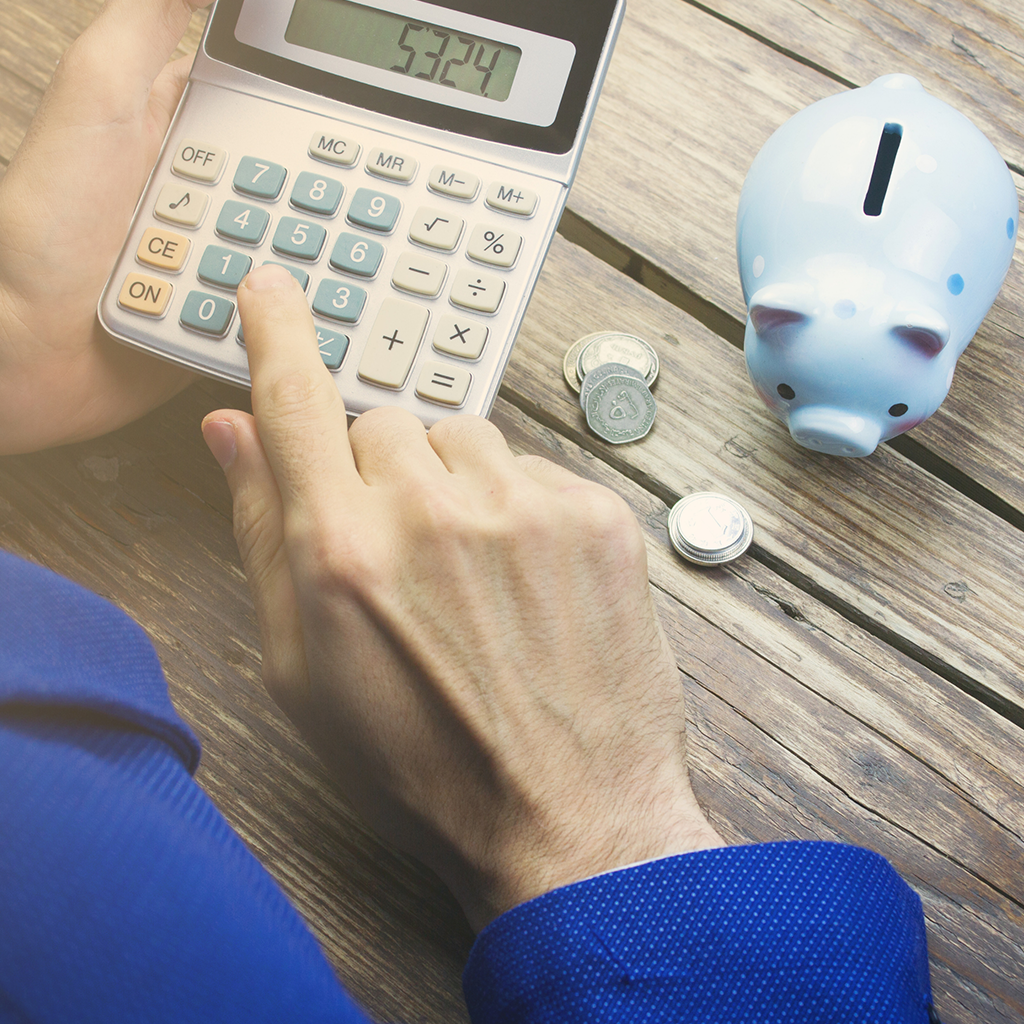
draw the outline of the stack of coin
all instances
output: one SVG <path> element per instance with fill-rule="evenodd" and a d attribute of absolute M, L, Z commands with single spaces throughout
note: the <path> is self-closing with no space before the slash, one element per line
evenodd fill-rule
<path fill-rule="evenodd" d="M 650 431 L 657 413 L 657 407 L 650 390 L 658 376 L 660 365 L 657 353 L 648 343 L 633 335 L 611 332 L 599 332 L 584 337 L 571 346 L 563 360 L 563 372 L 568 385 L 580 395 L 580 403 L 591 429 L 609 443 L 620 444 L 640 439 Z"/>
<path fill-rule="evenodd" d="M 739 503 L 721 494 L 702 492 L 684 497 L 674 505 L 669 514 L 668 526 L 671 543 L 678 553 L 690 561 L 702 565 L 721 565 L 736 559 L 746 551 L 753 539 L 753 526 L 749 515 Z"/>

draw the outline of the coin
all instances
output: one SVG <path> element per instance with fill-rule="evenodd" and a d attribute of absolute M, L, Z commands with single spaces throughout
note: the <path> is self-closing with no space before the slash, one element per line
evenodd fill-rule
<path fill-rule="evenodd" d="M 575 342 L 568 350 L 563 360 L 563 374 L 567 383 L 572 390 L 579 394 L 581 388 L 581 379 L 578 375 L 577 368 L 579 354 L 586 345 L 606 332 L 596 332 L 587 335 Z"/>
<path fill-rule="evenodd" d="M 590 391 L 586 405 L 586 416 L 588 425 L 598 436 L 612 444 L 623 444 L 645 437 L 653 425 L 657 411 L 656 403 L 646 383 L 631 376 L 612 374 L 595 385 Z"/>
<path fill-rule="evenodd" d="M 642 373 L 649 387 L 654 384 L 660 369 L 660 361 L 655 351 L 649 344 L 638 337 L 629 334 L 609 332 L 594 338 L 582 348 L 577 357 L 577 375 L 581 381 L 595 368 L 606 363 L 615 362 L 629 366 Z"/>
<path fill-rule="evenodd" d="M 669 536 L 673 546 L 680 555 L 694 563 L 706 565 L 720 565 L 736 559 L 746 551 L 753 538 L 753 524 L 746 510 L 737 502 L 721 494 L 701 492 L 684 497 L 673 506 L 668 517 Z"/>
<path fill-rule="evenodd" d="M 617 374 L 631 377 L 646 384 L 643 375 L 638 371 L 621 363 L 606 363 L 589 372 L 581 384 L 580 393 L 580 400 L 581 408 L 586 412 L 586 400 L 593 387 L 602 380 L 611 375 Z"/>

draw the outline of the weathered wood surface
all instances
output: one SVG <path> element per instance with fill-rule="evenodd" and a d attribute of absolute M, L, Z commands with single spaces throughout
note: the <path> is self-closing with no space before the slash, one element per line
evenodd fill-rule
<path fill-rule="evenodd" d="M 1024 171 L 1024 32 L 1018 7 L 962 3 L 933 4 L 939 15 L 913 0 L 893 0 L 883 5 L 853 2 L 837 5 L 768 0 L 750 5 L 731 0 L 709 5 L 750 30 L 744 31 L 685 0 L 632 0 L 569 205 L 578 222 L 567 222 L 571 236 L 626 268 L 737 341 L 746 315 L 735 264 L 735 214 L 743 179 L 760 146 L 779 125 L 808 104 L 845 89 L 836 77 L 864 85 L 879 73 L 907 68 L 986 130 L 1006 160 Z M 1020 511 L 1024 508 L 1024 410 L 1019 387 L 1024 378 L 1024 245 L 1020 242 L 1005 285 L 991 313 L 960 362 L 951 394 L 939 412 L 910 435 Z M 971 43 L 985 58 L 974 62 L 962 51 L 963 23 L 971 24 Z M 785 55 L 804 54 L 823 71 Z"/>
<path fill-rule="evenodd" d="M 1024 534 L 888 448 L 868 460 L 836 459 L 796 447 L 760 402 L 748 383 L 741 353 L 673 307 L 563 243 L 555 243 L 560 258 L 547 267 L 544 289 L 535 299 L 505 383 L 506 394 L 579 441 L 592 446 L 579 405 L 561 378 L 561 358 L 569 341 L 590 331 L 620 326 L 634 330 L 657 346 L 663 368 L 656 390 L 659 412 L 653 431 L 641 444 L 601 449 L 601 456 L 668 499 L 699 490 L 724 490 L 745 500 L 757 525 L 757 547 L 793 579 L 802 578 L 823 597 L 899 642 L 932 655 L 941 670 L 979 684 L 1019 708 L 1024 707 L 1024 599 L 1019 586 L 1017 567 L 1024 563 Z"/>
<path fill-rule="evenodd" d="M 1024 750 L 1021 727 L 1024 611 L 1016 584 L 1023 552 L 1020 531 L 890 449 L 865 462 L 832 461 L 796 448 L 755 398 L 735 347 L 608 265 L 560 239 L 552 250 L 494 416 L 517 450 L 533 450 L 613 487 L 630 501 L 647 535 L 652 584 L 689 692 L 695 789 L 718 827 L 736 842 L 810 836 L 862 843 L 888 856 L 925 901 L 938 1007 L 947 1021 L 1024 1024 Z M 204 382 L 137 424 L 99 441 L 0 462 L 0 545 L 42 562 L 111 598 L 137 618 L 157 643 L 177 705 L 205 742 L 200 781 L 306 916 L 345 983 L 381 1020 L 464 1021 L 458 977 L 471 937 L 457 907 L 431 873 L 385 846 L 355 818 L 259 685 L 259 639 L 231 535 L 229 493 L 197 430 L 206 410 L 246 401 L 242 392 Z M 659 289 L 721 315 L 706 318 L 731 337 L 742 311 L 732 249 L 732 217 L 746 165 L 775 125 L 838 83 L 777 49 L 826 67 L 838 45 L 799 18 L 840 18 L 820 4 L 714 5 L 746 31 L 679 0 L 634 0 L 573 201 L 576 231 L 590 222 L 607 233 L 607 257 Z M 654 342 L 662 358 L 658 423 L 646 442 L 613 450 L 588 434 L 559 368 L 564 349 L 577 335 L 611 326 L 633 327 Z M 0 166 L 9 161 L 58 56 L 98 7 L 98 0 L 0 0 Z M 745 501 L 757 524 L 756 549 L 732 568 L 700 573 L 679 560 L 666 544 L 667 502 L 704 487 L 725 490 Z M 1023 510 L 1014 490 L 1020 433 L 1009 439 L 1000 482 L 994 461 L 1013 401 L 961 411 L 953 394 L 942 412 L 947 446 L 977 436 L 955 456 L 928 437 L 936 451 Z M 1008 370 L 998 331 L 1019 348 L 1024 295 L 1019 282 L 969 351 L 959 380 L 1005 382 Z M 964 9 L 983 28 L 996 14 L 1019 27 L 1019 15 L 1003 0 Z M 903 17 L 905 4 L 890 3 L 886 15 L 850 0 L 842 26 L 855 25 L 873 10 L 883 25 Z M 868 66 L 885 54 L 865 27 L 862 51 L 842 58 Z M 678 92 L 651 87 L 660 66 L 686 76 Z M 918 59 L 956 87 L 952 64 L 930 55 Z M 983 95 L 970 75 L 963 91 Z M 992 78 L 1011 89 L 1005 68 Z M 782 24 L 785 47 L 769 31 Z"/>

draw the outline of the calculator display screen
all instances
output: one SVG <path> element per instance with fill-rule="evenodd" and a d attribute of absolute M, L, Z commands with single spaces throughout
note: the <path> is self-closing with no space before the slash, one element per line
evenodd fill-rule
<path fill-rule="evenodd" d="M 512 44 L 478 37 L 467 32 L 406 17 L 346 0 L 296 0 L 285 34 L 287 42 L 499 102 L 508 100 L 523 51 Z"/>

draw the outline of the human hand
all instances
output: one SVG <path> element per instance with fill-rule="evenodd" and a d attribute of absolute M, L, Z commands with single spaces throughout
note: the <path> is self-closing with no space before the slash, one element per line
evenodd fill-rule
<path fill-rule="evenodd" d="M 686 764 L 684 703 L 679 675 L 650 598 L 644 543 L 636 520 L 621 498 L 539 457 L 513 457 L 495 426 L 477 417 L 451 417 L 427 431 L 411 414 L 390 408 L 367 412 L 348 429 L 344 406 L 319 354 L 306 299 L 289 273 L 271 266 L 254 271 L 237 291 L 252 376 L 254 417 L 225 409 L 204 420 L 204 436 L 225 470 L 234 501 L 235 532 L 255 601 L 263 642 L 263 676 L 269 691 L 312 744 L 357 808 L 382 834 L 431 865 L 449 885 L 477 929 L 508 908 L 558 886 L 641 859 L 725 844 L 704 819 L 690 788 Z"/>
<path fill-rule="evenodd" d="M 97 300 L 123 243 L 136 203 L 150 172 L 188 76 L 189 59 L 166 64 L 195 11 L 209 0 L 108 0 L 99 15 L 64 55 L 26 136 L 0 184 L 0 426 L 0 454 L 27 451 L 99 435 L 133 420 L 171 397 L 193 378 L 187 371 L 118 344 L 103 331 L 96 318 Z"/>

